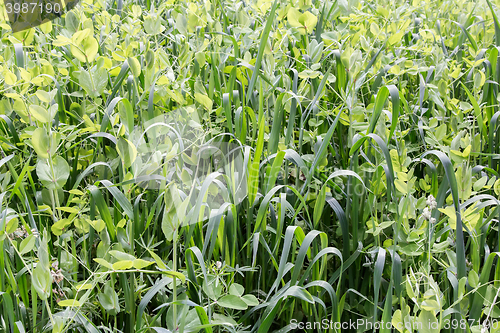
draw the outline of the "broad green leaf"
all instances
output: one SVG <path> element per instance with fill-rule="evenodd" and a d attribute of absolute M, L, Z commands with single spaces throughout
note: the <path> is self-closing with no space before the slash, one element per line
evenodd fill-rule
<path fill-rule="evenodd" d="M 471 149 L 471 145 L 469 145 L 463 150 L 465 151 L 461 152 L 457 150 L 450 150 L 450 152 L 454 155 L 458 157 L 464 158 L 468 158 L 469 154 L 470 156 Z"/>
<path fill-rule="evenodd" d="M 32 283 L 38 295 L 41 300 L 46 300 L 49 296 L 52 288 L 52 277 L 48 267 L 44 267 L 44 264 L 39 263 L 34 270 L 33 273 Z"/>
<path fill-rule="evenodd" d="M 89 223 L 98 233 L 104 230 L 105 226 L 106 226 L 104 221 L 101 219 L 93 221 L 89 221 Z"/>
<path fill-rule="evenodd" d="M 106 311 L 111 315 L 115 315 L 120 312 L 119 298 L 113 287 L 111 286 L 109 282 L 105 285 L 103 292 L 98 294 L 98 296 L 99 302 Z"/>
<path fill-rule="evenodd" d="M 8 220 L 7 224 L 6 222 L 5 232 L 9 234 L 14 232 L 18 228 L 19 222 L 18 218 L 13 218 L 9 220 Z"/>
<path fill-rule="evenodd" d="M 122 260 L 133 261 L 137 259 L 133 256 L 129 254 L 120 251 L 114 250 L 112 250 L 108 252 L 114 257 L 119 260 Z"/>
<path fill-rule="evenodd" d="M 500 179 L 499 179 L 497 180 L 496 180 L 493 186 L 495 194 L 498 196 L 500 196 Z"/>
<path fill-rule="evenodd" d="M 80 35 L 72 37 L 74 44 L 71 45 L 71 51 L 74 57 L 84 63 L 90 63 L 94 61 L 97 55 L 99 46 L 97 40 L 92 36 L 88 36 L 82 39 Z M 77 32 L 75 35 L 79 34 Z"/>
<path fill-rule="evenodd" d="M 104 91 L 108 83 L 108 71 L 104 68 L 100 68 L 90 73 L 85 70 L 80 71 L 79 77 L 79 83 L 91 97 L 95 98 L 100 96 Z"/>
<path fill-rule="evenodd" d="M 259 301 L 258 300 L 254 295 L 248 294 L 241 297 L 241 299 L 249 306 L 255 306 L 259 305 Z"/>
<path fill-rule="evenodd" d="M 93 260 L 95 261 L 101 265 L 110 269 L 113 269 L 113 266 L 107 261 L 101 258 L 94 258 Z"/>
<path fill-rule="evenodd" d="M 213 103 L 211 99 L 205 94 L 204 94 L 197 92 L 194 95 L 196 101 L 203 105 L 207 110 L 212 110 L 212 107 Z"/>
<path fill-rule="evenodd" d="M 133 267 L 133 261 L 129 260 L 121 260 L 113 264 L 112 265 L 113 270 L 125 270 L 130 268 Z"/>
<path fill-rule="evenodd" d="M 51 160 L 52 159 L 39 159 L 36 166 L 36 171 L 37 175 L 42 183 L 47 189 L 51 190 L 55 190 L 63 187 L 66 183 L 69 176 L 70 170 L 69 166 L 66 160 L 60 156 L 57 156 Z"/>
<path fill-rule="evenodd" d="M 206 64 L 205 53 L 203 52 L 197 52 L 195 55 L 196 60 L 201 68 L 202 67 Z"/>
<path fill-rule="evenodd" d="M 244 287 L 241 285 L 237 283 L 233 283 L 230 287 L 229 289 L 229 293 L 232 295 L 237 296 L 242 296 L 244 292 Z"/>
<path fill-rule="evenodd" d="M 77 214 L 81 211 L 80 210 L 74 207 L 56 207 L 57 211 L 58 210 L 72 214 Z"/>
<path fill-rule="evenodd" d="M 422 309 L 429 311 L 436 311 L 440 310 L 440 307 L 438 302 L 434 300 L 424 300 L 421 305 Z"/>
<path fill-rule="evenodd" d="M 81 290 L 85 290 L 92 289 L 93 287 L 93 285 L 89 283 L 81 283 L 77 285 L 76 284 L 75 288 L 77 291 Z"/>
<path fill-rule="evenodd" d="M 6 84 L 11 85 L 15 85 L 17 81 L 17 79 L 16 75 L 9 70 L 7 70 L 3 73 L 4 79 Z"/>
<path fill-rule="evenodd" d="M 406 31 L 400 31 L 400 32 L 393 34 L 389 37 L 388 42 L 389 45 L 393 45 L 401 40 L 405 32 Z"/>
<path fill-rule="evenodd" d="M 144 20 L 144 28 L 147 33 L 152 35 L 156 35 L 164 30 L 164 28 L 161 24 L 161 20 L 155 15 L 149 15 L 151 16 L 147 16 Z"/>
<path fill-rule="evenodd" d="M 70 44 L 71 44 L 72 40 L 69 38 L 62 35 L 57 35 L 56 39 L 52 42 L 53 45 L 58 47 L 63 46 Z"/>
<path fill-rule="evenodd" d="M 397 309 L 393 314 L 391 321 L 393 327 L 397 329 L 400 333 L 403 333 L 404 331 L 404 323 L 402 318 L 401 311 L 400 309 Z"/>
<path fill-rule="evenodd" d="M 419 315 L 417 319 L 419 330 L 420 333 L 436 333 L 440 332 L 438 320 L 437 321 L 436 317 L 432 311 L 430 311 L 422 310 Z"/>
<path fill-rule="evenodd" d="M 79 307 L 82 305 L 78 300 L 72 299 L 68 299 L 60 301 L 57 304 L 62 307 Z"/>
<path fill-rule="evenodd" d="M 136 57 L 129 57 L 127 60 L 131 71 L 134 76 L 135 77 L 139 77 L 141 73 L 141 65 L 139 61 L 138 61 Z"/>
<path fill-rule="evenodd" d="M 50 140 L 45 129 L 41 127 L 37 127 L 34 131 L 32 135 L 32 139 L 31 141 L 34 149 L 37 154 L 40 158 L 47 159 L 49 158 L 50 149 L 49 148 L 50 144 Z"/>
<path fill-rule="evenodd" d="M 468 276 L 468 282 L 471 287 L 474 288 L 478 287 L 479 283 L 479 277 L 476 271 L 474 270 L 470 270 Z"/>
<path fill-rule="evenodd" d="M 175 277 L 180 279 L 183 283 L 185 282 L 186 278 L 182 273 L 173 271 L 162 271 L 162 273 L 167 275 L 171 277 Z"/>
<path fill-rule="evenodd" d="M 52 233 L 57 236 L 61 236 L 65 230 L 70 224 L 71 226 L 72 221 L 68 219 L 61 219 L 52 225 L 51 228 Z"/>
<path fill-rule="evenodd" d="M 209 298 L 213 300 L 217 300 L 220 296 L 222 292 L 222 286 L 221 282 L 217 283 L 213 280 L 210 284 L 205 280 L 204 279 L 202 286 L 202 288 L 205 293 Z"/>
<path fill-rule="evenodd" d="M 53 119 L 52 118 L 49 113 L 46 109 L 40 106 L 36 105 L 31 105 L 29 108 L 30 114 L 37 120 L 43 123 L 47 123 L 51 121 Z"/>
<path fill-rule="evenodd" d="M 314 29 L 317 23 L 317 17 L 309 11 L 305 11 L 304 13 L 300 13 L 300 11 L 293 7 L 289 9 L 287 16 L 288 22 L 292 27 L 298 28 L 302 35 L 306 33 L 311 34 Z"/>
<path fill-rule="evenodd" d="M 133 262 L 133 267 L 137 269 L 142 269 L 154 263 L 155 262 L 148 261 L 141 259 L 135 259 Z"/>
<path fill-rule="evenodd" d="M 119 139 L 118 137 L 117 149 L 118 153 L 120 156 L 123 162 L 123 164 L 125 168 L 129 168 L 133 163 L 137 157 L 137 150 L 134 144 L 128 140 L 120 137 Z"/>
<path fill-rule="evenodd" d="M 31 234 L 25 238 L 21 243 L 19 247 L 19 250 L 20 254 L 25 254 L 31 251 L 33 248 L 34 247 L 36 238 L 35 238 L 33 234 Z"/>
<path fill-rule="evenodd" d="M 37 90 L 35 94 L 39 100 L 46 103 L 50 103 L 52 99 L 51 98 L 48 92 L 44 90 L 40 89 L 38 90 Z"/>
<path fill-rule="evenodd" d="M 461 215 L 466 225 L 469 229 L 474 229 L 481 216 L 479 209 L 476 209 L 476 203 L 474 203 L 464 211 L 465 210 L 461 210 Z M 448 206 L 445 208 L 439 208 L 440 212 L 448 216 L 449 220 L 449 227 L 456 231 L 456 216 L 454 206 Z"/>
<path fill-rule="evenodd" d="M 238 310 L 246 310 L 248 307 L 247 303 L 244 302 L 240 297 L 232 295 L 226 295 L 217 300 L 217 304 L 223 307 Z"/>
<path fill-rule="evenodd" d="M 134 128 L 134 115 L 133 108 L 131 104 L 128 100 L 124 99 L 122 99 L 118 106 L 118 111 L 120 116 L 120 120 L 123 124 L 127 132 L 128 133 L 132 133 Z"/>

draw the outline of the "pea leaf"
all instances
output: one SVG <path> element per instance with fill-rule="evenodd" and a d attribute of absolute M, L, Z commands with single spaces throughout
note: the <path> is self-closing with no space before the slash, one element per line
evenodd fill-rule
<path fill-rule="evenodd" d="M 129 57 L 127 61 L 128 61 L 129 66 L 134 76 L 137 77 L 141 74 L 141 66 L 139 61 L 134 57 Z"/>
<path fill-rule="evenodd" d="M 218 304 L 223 307 L 238 310 L 246 310 L 248 307 L 247 303 L 244 302 L 240 297 L 232 295 L 225 295 L 217 301 Z"/>
<path fill-rule="evenodd" d="M 82 70 L 79 75 L 79 83 L 91 97 L 95 98 L 101 95 L 106 87 L 108 82 L 108 73 L 106 69 L 101 67 L 93 72 L 91 75 L 87 70 Z"/>
<path fill-rule="evenodd" d="M 111 315 L 115 315 L 120 312 L 119 298 L 113 287 L 108 283 L 104 288 L 103 292 L 98 294 L 98 298 L 100 303 L 107 312 Z"/>
<path fill-rule="evenodd" d="M 105 227 L 105 224 L 103 220 L 101 219 L 93 221 L 89 221 L 89 223 L 98 233 L 102 231 Z"/>
<path fill-rule="evenodd" d="M 230 287 L 229 289 L 229 293 L 232 295 L 239 296 L 243 295 L 244 291 L 244 287 L 241 285 L 237 283 L 233 283 Z"/>
<path fill-rule="evenodd" d="M 141 269 L 146 267 L 154 263 L 155 262 L 148 261 L 141 259 L 135 259 L 133 262 L 133 267 L 137 269 Z"/>
<path fill-rule="evenodd" d="M 19 250 L 20 254 L 24 254 L 30 252 L 33 248 L 35 244 L 35 238 L 33 234 L 31 234 L 22 241 L 20 245 Z"/>
<path fill-rule="evenodd" d="M 48 159 L 50 150 L 49 149 L 49 137 L 47 134 L 45 129 L 40 127 L 35 129 L 32 135 L 32 144 L 35 151 L 40 158 Z"/>
<path fill-rule="evenodd" d="M 101 258 L 94 258 L 94 262 L 95 261 L 101 265 L 110 269 L 113 269 L 113 266 L 107 261 Z"/>
<path fill-rule="evenodd" d="M 293 27 L 297 27 L 301 34 L 312 33 L 317 23 L 317 17 L 313 14 L 311 12 L 307 11 L 301 14 L 298 9 L 291 7 L 287 14 L 288 23 Z"/>
<path fill-rule="evenodd" d="M 78 301 L 74 299 L 67 299 L 59 302 L 57 304 L 62 307 L 80 307 L 82 304 Z"/>
<path fill-rule="evenodd" d="M 69 176 L 70 171 L 69 166 L 66 160 L 60 156 L 57 156 L 53 159 L 39 159 L 37 163 L 36 170 L 37 175 L 42 183 L 47 189 L 54 190 L 61 188 L 65 185 Z"/>
<path fill-rule="evenodd" d="M 133 261 L 127 260 L 120 260 L 112 265 L 113 270 L 125 270 L 131 268 L 133 265 Z"/>
<path fill-rule="evenodd" d="M 469 270 L 468 279 L 469 284 L 472 288 L 476 288 L 479 284 L 479 277 L 476 271 L 475 270 L 471 270 L 470 272 Z"/>
<path fill-rule="evenodd" d="M 41 300 L 46 300 L 50 294 L 52 283 L 52 277 L 48 268 L 43 266 L 40 262 L 34 270 L 33 275 L 32 282 L 35 289 L 38 295 Z"/>
<path fill-rule="evenodd" d="M 52 120 L 50 116 L 48 111 L 44 108 L 40 106 L 36 105 L 30 105 L 29 110 L 32 116 L 37 120 L 43 123 L 47 123 L 51 121 Z"/>
<path fill-rule="evenodd" d="M 74 36 L 73 39 L 74 41 L 76 38 L 76 43 L 71 45 L 71 52 L 76 58 L 82 62 L 87 62 L 89 63 L 94 61 L 96 56 L 98 52 L 98 43 L 96 39 L 92 36 L 88 36 L 83 39 L 80 42 L 79 38 Z"/>
<path fill-rule="evenodd" d="M 419 315 L 417 321 L 417 322 L 421 324 L 418 326 L 422 328 L 418 330 L 422 333 L 435 333 L 439 332 L 439 327 L 438 322 L 433 312 L 431 311 L 422 310 Z"/>
<path fill-rule="evenodd" d="M 120 137 L 118 140 L 117 147 L 118 154 L 119 154 L 122 160 L 125 167 L 126 168 L 130 167 L 137 157 L 137 150 L 134 144 L 126 139 Z"/>
<path fill-rule="evenodd" d="M 255 306 L 259 305 L 259 301 L 258 300 L 254 295 L 248 294 L 241 297 L 241 299 L 249 306 Z"/>
<path fill-rule="evenodd" d="M 63 231 L 72 223 L 70 220 L 66 219 L 62 219 L 58 221 L 51 226 L 51 230 L 54 235 L 58 236 L 62 235 Z"/>
<path fill-rule="evenodd" d="M 114 257 L 119 260 L 123 260 L 134 261 L 136 258 L 133 256 L 129 254 L 120 251 L 114 250 L 109 251 L 109 253 Z"/>

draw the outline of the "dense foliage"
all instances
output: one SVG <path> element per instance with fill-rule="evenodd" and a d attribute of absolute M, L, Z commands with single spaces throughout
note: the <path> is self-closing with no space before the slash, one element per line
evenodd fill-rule
<path fill-rule="evenodd" d="M 309 328 L 305 322 L 340 323 L 362 319 L 371 332 L 370 323 L 391 322 L 399 332 L 416 332 L 414 323 L 425 323 L 419 332 L 455 331 L 498 332 L 500 324 L 481 327 L 477 323 L 495 323 L 499 316 L 500 266 L 496 264 L 500 243 L 499 216 L 500 177 L 498 119 L 500 71 L 500 27 L 497 16 L 500 1 L 414 1 L 278 0 L 226 1 L 84 0 L 66 15 L 38 27 L 13 33 L 4 15 L 0 27 L 0 330 L 11 332 L 242 332 L 293 331 L 301 321 L 307 331 L 350 331 L 335 326 Z"/>

